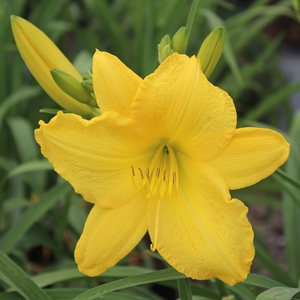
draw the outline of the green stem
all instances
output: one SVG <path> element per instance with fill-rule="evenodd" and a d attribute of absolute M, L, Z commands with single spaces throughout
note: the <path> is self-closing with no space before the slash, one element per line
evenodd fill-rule
<path fill-rule="evenodd" d="M 189 39 L 189 38 L 194 21 L 194 20 L 198 6 L 199 2 L 199 0 L 193 0 L 192 6 L 191 6 L 187 20 L 186 24 L 186 28 L 187 26 L 189 30 L 188 35 L 188 37 L 187 42 Z M 186 43 L 188 44 L 188 42 Z"/>
<path fill-rule="evenodd" d="M 190 278 L 186 278 L 182 279 L 178 279 L 177 282 L 180 299 L 181 300 L 192 300 L 191 282 Z"/>
<path fill-rule="evenodd" d="M 189 30 L 188 37 L 186 42 L 186 46 L 188 44 L 189 40 L 193 25 L 194 21 L 198 6 L 199 2 L 199 0 L 194 0 L 192 5 L 187 19 L 185 27 L 186 26 Z"/>
<path fill-rule="evenodd" d="M 299 190 L 300 190 L 300 184 L 288 176 L 283 170 L 279 169 L 276 170 L 276 174 L 277 174 L 281 177 L 286 181 L 295 187 Z"/>
<path fill-rule="evenodd" d="M 188 19 L 187 17 L 186 28 L 187 26 L 190 30 L 191 29 L 194 21 L 194 19 L 197 9 L 199 2 L 199 0 L 194 0 L 189 12 Z"/>

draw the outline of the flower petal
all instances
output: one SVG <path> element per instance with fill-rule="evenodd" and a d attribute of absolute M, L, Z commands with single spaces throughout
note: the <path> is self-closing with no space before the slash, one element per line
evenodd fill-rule
<path fill-rule="evenodd" d="M 223 91 L 209 83 L 205 76 L 201 70 L 199 60 L 195 57 L 190 58 L 185 55 L 181 55 L 174 53 L 163 62 L 154 73 L 145 78 L 139 87 L 132 104 L 131 117 L 148 126 L 152 131 L 156 131 L 163 138 L 167 139 L 169 144 L 180 151 L 197 160 L 204 162 L 212 159 L 220 154 L 230 141 L 234 132 L 236 125 L 236 112 L 232 99 Z"/>
<path fill-rule="evenodd" d="M 139 194 L 136 198 L 125 204 L 116 208 L 110 209 L 103 209 L 95 205 L 91 211 L 85 224 L 84 231 L 77 244 L 75 251 L 75 259 L 79 269 L 83 273 L 90 276 L 96 276 L 104 272 L 108 269 L 112 267 L 130 252 L 140 241 L 147 231 L 146 216 L 147 200 Z"/>
<path fill-rule="evenodd" d="M 260 181 L 270 175 L 287 160 L 289 153 L 289 145 L 285 140 L 282 135 L 273 130 L 258 128 L 242 128 L 236 130 L 236 133 L 228 146 L 220 156 L 208 163 L 222 174 L 226 180 L 230 189 L 237 189 L 252 185 Z"/>
<path fill-rule="evenodd" d="M 24 61 L 32 74 L 48 95 L 62 107 L 71 112 L 90 117 L 100 114 L 95 110 L 94 110 L 89 106 L 78 101 L 68 95 L 60 89 L 54 81 L 49 71 L 56 68 L 65 72 L 71 75 L 81 82 L 82 81 L 82 77 L 70 62 L 51 40 L 40 30 L 31 23 L 20 17 L 12 16 L 11 19 L 12 29 L 18 49 Z"/>
<path fill-rule="evenodd" d="M 225 180 L 212 168 L 206 165 L 192 160 L 182 155 L 178 155 L 180 164 L 179 177 L 180 188 L 177 196 L 163 198 L 162 200 L 150 199 L 147 214 L 148 229 L 153 243 L 160 254 L 177 270 L 194 279 L 203 280 L 216 277 L 230 285 L 245 280 L 249 271 L 254 256 L 253 237 L 253 232 L 246 215 L 248 210 L 240 200 L 230 198 Z"/>
<path fill-rule="evenodd" d="M 142 79 L 132 71 L 115 56 L 106 52 L 102 52 L 97 50 L 93 59 L 93 82 L 94 90 L 97 102 L 102 112 L 109 111 L 114 111 L 125 115 L 129 115 L 131 105 L 133 98 Z"/>
<path fill-rule="evenodd" d="M 101 207 L 115 207 L 124 203 L 136 196 L 139 191 L 135 188 L 132 182 L 132 170 L 131 166 L 143 166 L 144 162 L 148 162 L 151 158 L 151 152 L 147 151 L 147 140 L 149 133 L 133 120 L 113 112 L 108 112 L 89 121 L 83 119 L 76 115 L 59 112 L 57 116 L 52 119 L 48 125 L 40 120 L 40 128 L 35 131 L 35 138 L 40 145 L 42 153 L 53 165 L 55 170 L 64 178 L 71 183 L 77 193 L 81 193 L 86 200 L 96 204 Z M 150 154 L 150 158 L 146 157 Z"/>

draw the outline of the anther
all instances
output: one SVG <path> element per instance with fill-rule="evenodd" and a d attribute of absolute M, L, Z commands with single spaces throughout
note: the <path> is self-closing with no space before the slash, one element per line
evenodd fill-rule
<path fill-rule="evenodd" d="M 167 170 L 165 170 L 163 174 L 163 181 L 167 180 L 166 179 L 166 174 Z"/>
<path fill-rule="evenodd" d="M 156 175 L 159 179 L 160 169 L 161 168 L 157 168 Z"/>
<path fill-rule="evenodd" d="M 150 179 L 149 172 L 149 168 L 147 168 L 146 171 L 146 176 L 149 180 Z"/>
<path fill-rule="evenodd" d="M 176 181 L 176 172 L 174 172 L 173 175 L 173 183 L 177 182 Z"/>
<path fill-rule="evenodd" d="M 135 176 L 135 174 L 133 166 L 131 166 L 133 176 Z"/>
<path fill-rule="evenodd" d="M 150 250 L 153 252 L 157 251 L 156 250 L 156 248 L 154 244 L 150 244 Z"/>
<path fill-rule="evenodd" d="M 143 173 L 141 168 L 138 168 L 140 172 L 141 178 L 143 179 L 144 178 Z"/>

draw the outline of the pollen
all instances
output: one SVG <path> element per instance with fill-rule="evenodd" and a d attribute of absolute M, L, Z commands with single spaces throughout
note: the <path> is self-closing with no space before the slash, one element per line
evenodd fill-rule
<path fill-rule="evenodd" d="M 174 193 L 177 194 L 178 190 L 178 166 L 176 156 L 174 151 L 171 146 L 162 144 L 156 151 L 154 155 L 148 168 L 144 170 L 139 167 L 135 167 L 131 166 L 131 171 L 134 185 L 137 189 L 141 189 L 146 197 L 149 198 L 154 195 L 158 194 L 160 200 L 166 195 L 170 196 Z"/>

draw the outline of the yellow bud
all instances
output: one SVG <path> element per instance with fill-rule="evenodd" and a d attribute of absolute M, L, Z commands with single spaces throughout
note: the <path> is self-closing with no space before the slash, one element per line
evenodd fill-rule
<path fill-rule="evenodd" d="M 50 71 L 53 79 L 55 82 L 61 89 L 63 91 L 69 95 L 73 98 L 79 101 L 79 102 L 88 104 L 94 107 L 98 107 L 96 102 L 95 100 L 91 95 L 81 84 L 76 78 L 69 74 L 61 70 L 55 69 L 54 69 Z"/>
<path fill-rule="evenodd" d="M 225 39 L 225 29 L 222 27 L 218 27 L 213 30 L 206 38 L 202 44 L 197 56 L 200 61 L 202 70 L 208 79 L 209 77 L 213 71 L 217 63 L 218 62 L 223 50 Z"/>
<path fill-rule="evenodd" d="M 187 27 L 181 27 L 175 34 L 172 39 L 171 46 L 172 50 L 175 52 L 182 53 L 180 54 L 185 53 L 189 36 L 189 28 Z"/>
<path fill-rule="evenodd" d="M 171 54 L 171 40 L 169 35 L 165 35 L 161 40 L 160 44 L 158 44 L 158 59 L 159 63 L 162 63 L 165 58 Z"/>
<path fill-rule="evenodd" d="M 70 62 L 50 39 L 40 30 L 32 24 L 21 17 L 15 16 L 11 16 L 11 24 L 13 33 L 19 52 L 31 73 L 50 97 L 62 107 L 68 111 L 82 116 L 87 118 L 91 118 L 100 114 L 100 110 L 80 102 L 63 92 L 56 84 L 52 78 L 50 70 L 58 68 L 71 75 L 81 83 L 82 77 Z"/>

